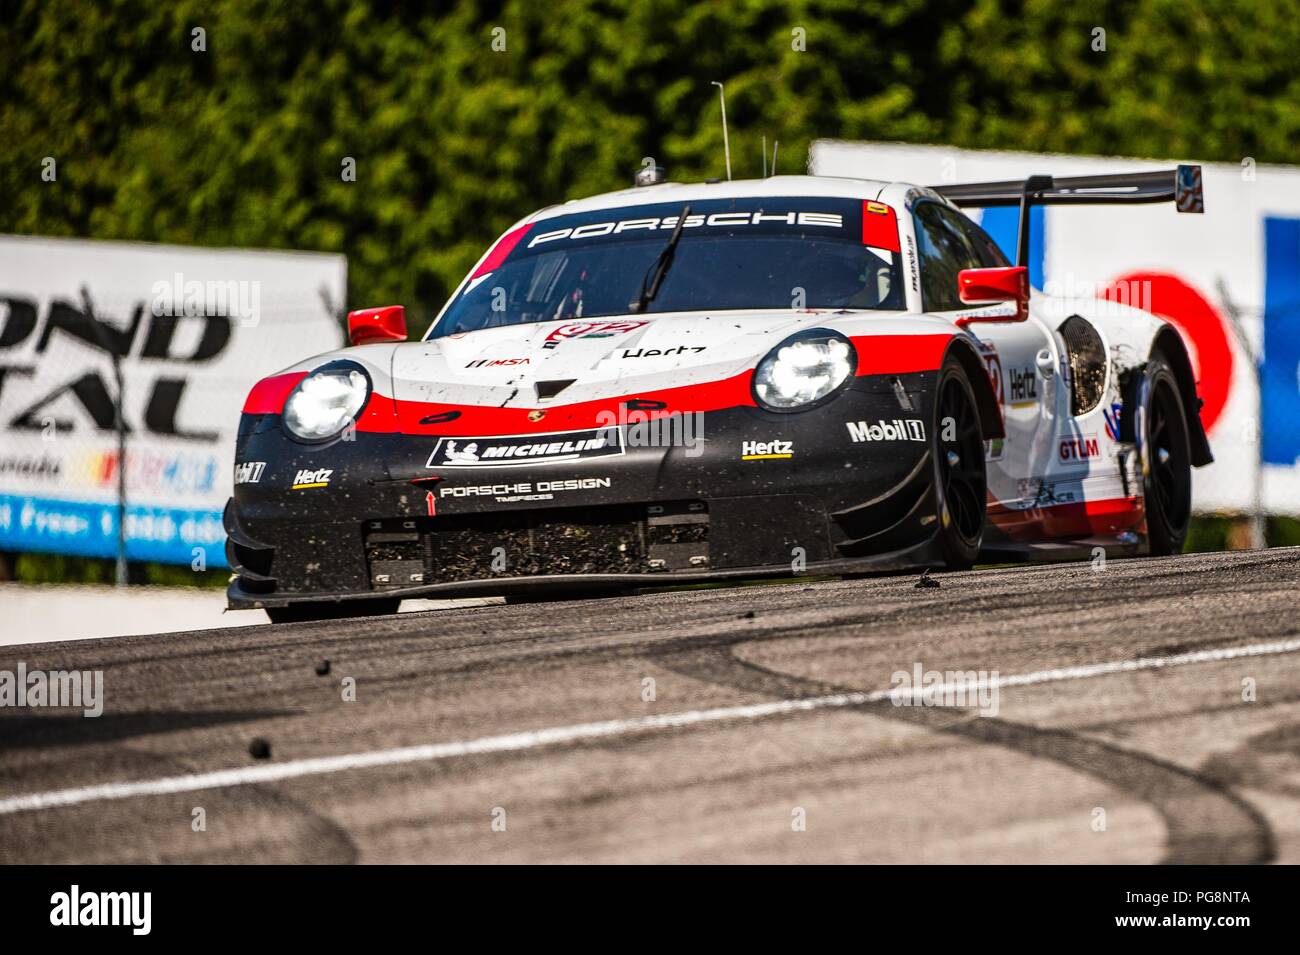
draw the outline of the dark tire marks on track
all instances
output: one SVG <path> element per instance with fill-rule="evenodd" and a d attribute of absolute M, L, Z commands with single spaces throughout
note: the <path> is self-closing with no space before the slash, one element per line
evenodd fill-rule
<path fill-rule="evenodd" d="M 247 842 L 251 833 L 256 842 L 255 862 L 281 864 L 352 864 L 358 861 L 360 851 L 345 828 L 310 804 L 271 785 L 250 785 L 158 796 L 136 801 L 130 815 L 130 838 L 117 838 L 119 847 L 108 860 L 83 849 L 83 843 L 94 844 L 101 827 L 121 825 L 115 816 L 103 814 L 103 804 L 89 804 L 4 817 L 4 838 L 0 840 L 0 863 L 23 862 L 60 863 L 80 862 L 214 864 L 236 864 L 251 860 Z M 195 767 L 179 759 L 123 745 L 110 745 L 99 750 L 100 757 L 143 778 L 171 777 L 193 772 Z M 196 832 L 192 827 L 196 807 L 204 809 L 206 830 Z"/>
<path fill-rule="evenodd" d="M 929 859 L 970 861 L 1009 845 L 1038 862 L 1068 858 L 1243 864 L 1295 859 L 1300 829 L 1299 653 L 1232 664 L 1188 665 L 1158 676 L 1106 677 L 1014 691 L 1017 720 L 976 716 L 969 710 L 867 704 L 861 712 L 923 731 L 880 725 L 841 710 L 617 737 L 421 764 L 73 806 L 0 816 L 0 861 L 550 861 L 609 860 L 608 842 L 631 847 L 632 859 L 782 861 L 795 857 L 771 839 L 772 814 L 783 833 L 792 793 L 847 810 L 842 823 L 858 834 L 837 851 L 843 830 L 809 835 L 807 860 L 873 858 L 869 835 L 879 823 L 966 841 L 907 845 Z M 1266 552 L 1110 562 L 1100 575 L 1085 564 L 936 575 L 941 589 L 914 589 L 914 575 L 671 592 L 553 604 L 473 607 L 330 623 L 285 625 L 0 649 L 0 664 L 105 670 L 110 710 L 98 721 L 52 713 L 0 713 L 0 791 L 7 795 L 250 766 L 249 739 L 272 740 L 272 762 L 474 738 L 612 719 L 882 688 L 894 670 L 923 658 L 943 668 L 1017 673 L 1283 639 L 1300 634 L 1293 601 L 1300 584 L 1300 548 Z M 1126 815 L 1108 844 L 1078 838 L 1084 789 L 1102 799 L 1114 794 Z M 543 824 L 514 844 L 485 833 L 483 807 L 511 798 Z M 657 708 L 640 700 L 640 680 L 655 671 L 666 680 Z M 1243 708 L 1236 680 L 1258 676 L 1260 702 Z M 357 675 L 361 702 L 340 703 L 339 676 Z M 947 801 L 907 786 L 937 784 L 971 796 Z M 189 831 L 194 806 L 208 809 L 208 833 Z M 1014 766 L 1028 776 L 988 778 L 985 765 Z M 735 801 L 743 814 L 719 822 L 718 807 Z M 328 680 L 315 671 L 326 657 L 334 662 Z"/>
<path fill-rule="evenodd" d="M 1046 759 L 1087 774 L 1112 787 L 1148 802 L 1161 816 L 1168 832 L 1165 864 L 1255 864 L 1272 862 L 1276 854 L 1275 840 L 1267 820 L 1251 804 L 1214 779 L 1148 756 L 1058 729 L 1044 729 L 950 708 L 900 707 L 882 701 L 851 708 L 884 719 L 899 720 L 980 743 L 1005 747 L 1036 758 Z M 734 656 L 736 644 L 656 653 L 658 664 L 687 676 L 745 692 L 758 693 L 778 699 L 802 699 L 856 691 L 862 688 L 825 683 L 773 671 Z M 954 718 L 964 712 L 974 718 Z"/>

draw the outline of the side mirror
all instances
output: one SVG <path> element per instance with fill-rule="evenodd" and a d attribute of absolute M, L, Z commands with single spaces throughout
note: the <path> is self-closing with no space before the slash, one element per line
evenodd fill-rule
<path fill-rule="evenodd" d="M 403 305 L 382 307 L 353 311 L 348 314 L 348 327 L 350 343 L 354 346 L 369 343 L 387 341 L 406 341 L 407 331 Z"/>
<path fill-rule="evenodd" d="M 974 322 L 1002 322 L 1023 321 L 1027 319 L 1030 290 L 1027 267 L 1021 266 L 968 269 L 960 271 L 958 277 L 958 292 L 961 302 L 972 305 L 987 305 L 1002 302 L 1013 302 L 1017 305 L 1014 313 L 1005 315 L 968 316 L 958 320 L 959 325 Z"/>

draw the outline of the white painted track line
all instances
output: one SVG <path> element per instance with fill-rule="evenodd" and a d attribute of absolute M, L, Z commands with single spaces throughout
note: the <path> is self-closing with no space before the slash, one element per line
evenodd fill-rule
<path fill-rule="evenodd" d="M 0 800 L 0 815 L 76 805 L 91 802 L 273 782 L 281 780 L 390 765 L 443 760 L 471 755 L 523 751 L 547 746 L 721 722 L 751 720 L 825 709 L 844 708 L 891 700 L 897 692 L 893 689 L 847 693 L 563 726 L 455 742 L 422 745 L 127 782 L 110 783 L 21 795 Z M 1300 638 L 1281 641 L 1192 652 L 1170 656 L 1103 662 L 922 688 L 925 693 L 966 692 L 1084 679 L 1116 674 L 1300 651 Z"/>

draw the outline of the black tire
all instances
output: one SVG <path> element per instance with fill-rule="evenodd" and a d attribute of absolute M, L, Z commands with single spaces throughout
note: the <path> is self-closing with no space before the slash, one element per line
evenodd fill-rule
<path fill-rule="evenodd" d="M 1151 355 L 1142 380 L 1139 397 L 1139 416 L 1135 425 L 1142 440 L 1142 469 L 1147 528 L 1151 555 L 1160 556 L 1181 553 L 1185 542 L 1191 517 L 1191 440 L 1187 416 L 1175 374 L 1165 356 L 1157 349 Z"/>
<path fill-rule="evenodd" d="M 294 604 L 282 607 L 267 607 L 266 612 L 272 623 L 279 624 L 284 623 L 344 619 L 367 616 L 396 614 L 400 604 L 399 598 L 380 598 L 359 600 Z"/>
<path fill-rule="evenodd" d="M 939 525 L 936 539 L 947 568 L 951 570 L 967 569 L 973 565 L 980 551 L 987 507 L 987 484 L 982 426 L 972 387 L 960 361 L 950 355 L 940 371 L 936 385 L 931 445 L 934 468 L 935 502 Z"/>

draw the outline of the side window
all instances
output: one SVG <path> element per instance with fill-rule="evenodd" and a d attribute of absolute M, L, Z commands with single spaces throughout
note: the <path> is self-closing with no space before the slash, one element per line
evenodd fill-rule
<path fill-rule="evenodd" d="M 963 215 L 958 220 L 979 256 L 983 267 L 1006 267 L 1012 265 L 1000 248 L 982 228 L 971 220 Z"/>
<path fill-rule="evenodd" d="M 958 298 L 957 283 L 958 274 L 962 269 L 983 267 L 985 263 L 964 223 L 964 217 L 935 202 L 921 202 L 915 208 L 914 219 L 920 260 L 923 307 L 928 311 L 945 311 L 964 307 Z"/>

